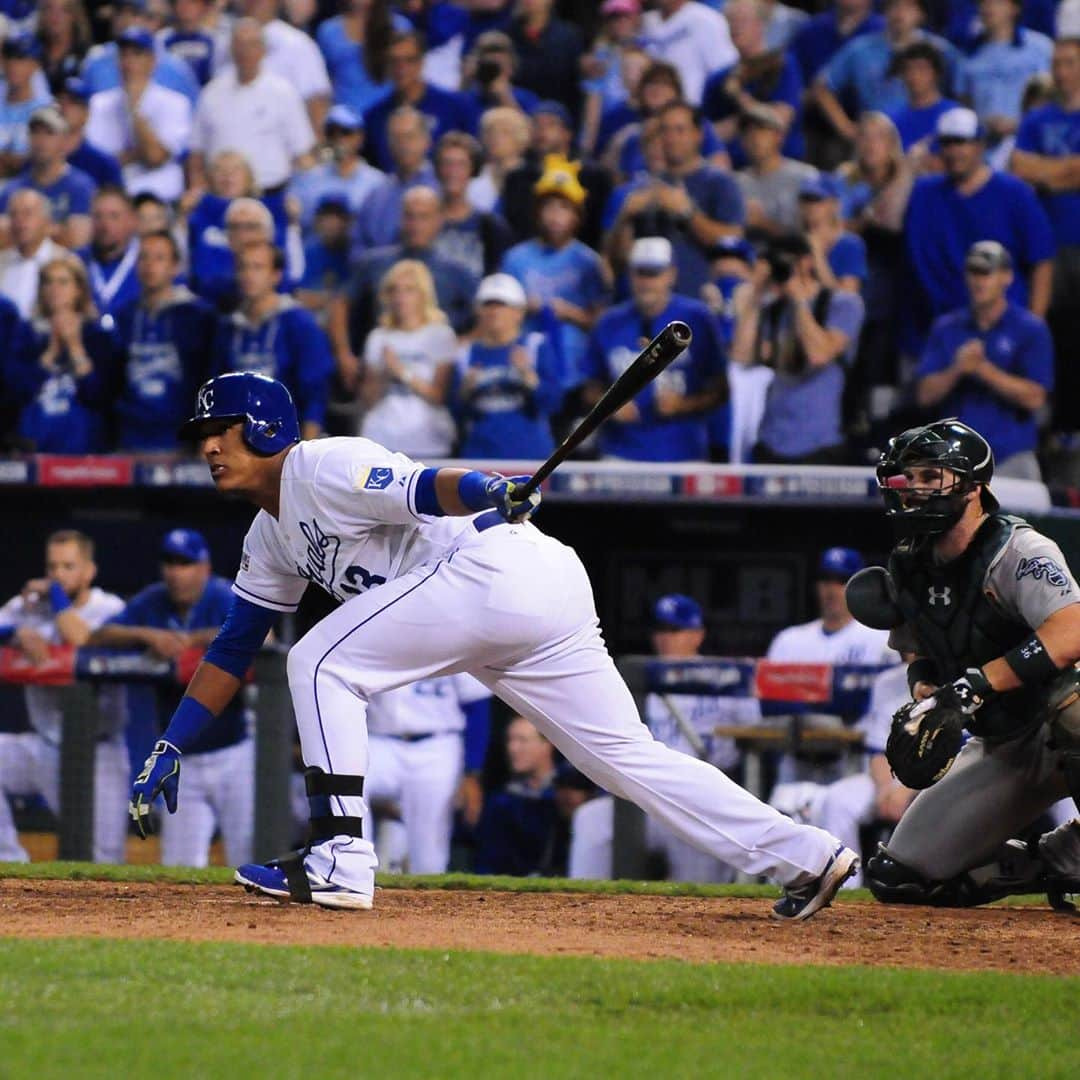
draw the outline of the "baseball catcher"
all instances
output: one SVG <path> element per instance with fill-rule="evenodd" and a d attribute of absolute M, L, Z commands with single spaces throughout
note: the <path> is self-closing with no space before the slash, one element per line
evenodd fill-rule
<path fill-rule="evenodd" d="M 898 539 L 887 566 L 862 570 L 848 585 L 849 609 L 862 623 L 892 630 L 891 644 L 917 654 L 907 673 L 913 700 L 896 712 L 887 748 L 888 760 L 901 783 L 921 790 L 890 839 L 868 862 L 865 880 L 880 901 L 960 907 L 985 903 L 1006 895 L 1046 890 L 1055 906 L 1065 906 L 1064 894 L 1080 892 L 1080 819 L 1073 819 L 1027 844 L 1014 839 L 1060 799 L 1080 797 L 1080 592 L 1059 547 L 1020 518 L 1002 514 L 989 486 L 994 471 L 991 447 L 979 433 L 954 418 L 911 429 L 891 440 L 878 465 L 878 483 Z M 972 737 L 961 747 L 965 728 Z"/>

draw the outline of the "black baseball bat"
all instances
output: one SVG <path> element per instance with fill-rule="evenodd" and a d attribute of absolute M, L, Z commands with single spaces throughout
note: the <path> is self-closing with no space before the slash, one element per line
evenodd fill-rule
<path fill-rule="evenodd" d="M 618 377 L 577 426 L 553 452 L 528 481 L 516 487 L 510 497 L 515 502 L 524 502 L 540 485 L 569 455 L 578 446 L 606 420 L 632 399 L 690 345 L 692 338 L 691 328 L 683 321 L 673 321 L 666 326 L 641 352 L 624 372 Z"/>

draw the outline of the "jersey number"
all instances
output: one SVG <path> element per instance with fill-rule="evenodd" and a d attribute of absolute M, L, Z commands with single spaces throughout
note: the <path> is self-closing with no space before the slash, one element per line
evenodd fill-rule
<path fill-rule="evenodd" d="M 345 570 L 343 576 L 347 584 L 342 584 L 340 587 L 343 592 L 356 595 L 371 588 L 385 583 L 386 579 L 379 575 L 372 574 L 359 565 L 352 565 Z"/>

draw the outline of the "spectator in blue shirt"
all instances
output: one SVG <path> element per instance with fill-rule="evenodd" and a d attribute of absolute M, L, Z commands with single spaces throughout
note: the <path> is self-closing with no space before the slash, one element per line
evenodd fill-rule
<path fill-rule="evenodd" d="M 764 266 L 736 296 L 736 327 L 730 355 L 732 362 L 745 366 L 766 365 L 775 373 L 768 386 L 754 454 L 754 462 L 772 464 L 843 464 L 848 456 L 841 425 L 841 411 L 846 372 L 856 347 L 865 309 L 856 293 L 822 288 L 815 276 L 813 255 L 809 243 L 799 235 L 772 241 L 764 256 Z"/>
<path fill-rule="evenodd" d="M 837 289 L 860 294 L 868 275 L 866 245 L 860 236 L 845 230 L 841 217 L 838 185 L 830 176 L 821 175 L 802 181 L 798 197 L 802 231 L 809 243 L 814 257 L 814 270 L 818 281 L 824 288 Z"/>
<path fill-rule="evenodd" d="M 390 4 L 384 0 L 341 0 L 342 13 L 320 23 L 316 32 L 316 40 L 324 58 L 333 87 L 334 103 L 348 106 L 361 115 L 392 89 L 386 77 L 386 52 L 393 30 L 409 29 L 408 19 L 390 10 Z"/>
<path fill-rule="evenodd" d="M 969 55 L 977 49 L 985 28 L 980 0 L 950 0 L 944 10 L 947 16 L 942 31 L 962 52 Z M 1020 5 L 1019 25 L 1049 38 L 1071 36 L 1071 32 L 1060 28 L 1061 11 L 1069 5 L 1058 0 L 1021 0 Z"/>
<path fill-rule="evenodd" d="M 46 261 L 41 268 L 37 315 L 32 341 L 20 355 L 13 357 L 8 367 L 8 386 L 21 410 L 18 422 L 19 441 L 28 449 L 44 453 L 85 454 L 108 450 L 108 411 L 114 395 L 117 372 L 116 342 L 95 316 L 85 265 L 74 255 L 65 254 Z"/>
<path fill-rule="evenodd" d="M 1022 6 L 1020 0 L 980 0 L 978 7 L 982 29 L 971 54 L 962 65 L 959 92 L 968 99 L 987 131 L 993 144 L 1016 132 L 1020 121 L 1022 97 L 1028 78 L 1050 69 L 1054 43 L 1045 35 L 1019 25 Z"/>
<path fill-rule="evenodd" d="M 115 409 L 118 449 L 146 451 L 175 451 L 177 428 L 190 413 L 190 402 L 208 373 L 210 351 L 216 327 L 214 308 L 175 282 L 181 268 L 179 247 L 170 232 L 161 231 L 142 235 L 138 249 L 137 275 L 140 292 L 138 301 L 121 310 L 116 317 L 116 336 L 125 353 L 123 382 Z"/>
<path fill-rule="evenodd" d="M 205 86 L 221 67 L 222 58 L 219 54 L 220 44 L 213 34 L 207 29 L 207 19 L 213 0 L 176 0 L 173 4 L 172 24 L 158 34 L 157 41 L 164 53 L 177 58 L 187 64 L 200 88 Z"/>
<path fill-rule="evenodd" d="M 220 317 L 213 349 L 212 374 L 234 371 L 253 371 L 278 379 L 288 386 L 296 403 L 303 438 L 313 438 L 321 434 L 324 425 L 330 380 L 334 367 L 328 339 L 312 315 L 292 298 L 278 293 L 285 266 L 284 254 L 269 240 L 256 240 L 242 246 L 237 255 L 237 281 L 241 304 L 233 315 Z"/>
<path fill-rule="evenodd" d="M 945 174 L 920 178 L 915 184 L 909 202 L 905 228 L 910 258 L 931 318 L 965 305 L 964 268 L 966 253 L 977 240 L 996 239 L 1009 251 L 1016 272 L 1009 290 L 1009 298 L 1043 317 L 1049 305 L 1055 241 L 1047 217 L 1031 189 L 1017 177 L 993 171 L 983 160 L 986 139 L 973 111 L 959 108 L 942 115 L 937 124 L 937 139 Z M 925 331 L 930 321 L 924 313 L 918 324 Z"/>
<path fill-rule="evenodd" d="M 78 77 L 67 78 L 58 93 L 58 104 L 61 112 L 68 125 L 67 148 L 67 162 L 89 176 L 97 187 L 112 186 L 123 188 L 123 178 L 118 160 L 112 155 L 94 146 L 85 139 L 84 133 L 89 113 L 88 106 L 90 91 L 86 83 Z"/>
<path fill-rule="evenodd" d="M 326 326 L 331 298 L 345 287 L 349 278 L 349 252 L 352 217 L 346 198 L 340 194 L 331 193 L 322 196 L 316 205 L 311 237 L 304 246 L 304 274 L 297 288 L 296 298 L 314 314 L 321 325 Z"/>
<path fill-rule="evenodd" d="M 535 186 L 538 237 L 510 247 L 503 258 L 502 269 L 521 281 L 528 299 L 527 329 L 548 332 L 552 315 L 557 325 L 554 343 L 564 370 L 567 389 L 579 382 L 578 373 L 587 338 L 607 297 L 607 283 L 599 255 L 576 238 L 581 227 L 586 193 L 579 181 L 577 163 L 550 156 L 545 163 L 545 171 Z"/>
<path fill-rule="evenodd" d="M 934 324 L 917 373 L 916 395 L 919 406 L 934 413 L 954 415 L 983 433 L 995 453 L 995 475 L 1042 480 L 1035 452 L 1038 443 L 1037 414 L 1044 407 L 1054 384 L 1054 357 L 1050 334 L 1044 321 L 1006 298 L 1012 275 L 1012 261 L 1006 249 L 995 241 L 984 241 L 971 246 L 964 266 L 970 305 L 939 318 Z"/>
<path fill-rule="evenodd" d="M 206 867 L 213 833 L 220 828 L 228 861 L 236 866 L 252 856 L 254 810 L 254 753 L 240 690 L 224 708 L 215 724 L 184 749 L 184 798 L 174 813 L 161 816 L 161 860 L 164 865 Z M 231 582 L 212 573 L 209 548 L 201 532 L 178 527 L 165 535 L 160 552 L 161 581 L 138 591 L 121 612 L 91 634 L 90 645 L 120 648 L 145 648 L 157 656 L 175 660 L 187 649 L 205 649 L 218 633 L 232 606 Z M 160 683 L 139 693 L 155 716 L 151 739 L 156 739 L 178 703 L 183 691 Z"/>
<path fill-rule="evenodd" d="M 686 103 L 672 102 L 660 112 L 660 136 L 665 162 L 664 170 L 655 182 L 631 192 L 623 204 L 613 229 L 611 252 L 624 258 L 635 235 L 664 235 L 672 242 L 678 272 L 676 290 L 689 296 L 697 296 L 710 275 L 706 253 L 722 236 L 741 235 L 745 221 L 744 201 L 739 185 L 731 175 L 705 163 L 701 155 L 702 137 L 700 117 Z"/>
<path fill-rule="evenodd" d="M 288 190 L 300 203 L 300 225 L 305 231 L 311 227 L 317 203 L 327 194 L 338 194 L 346 200 L 351 215 L 358 219 L 369 196 L 386 179 L 385 174 L 361 158 L 364 141 L 363 120 L 346 105 L 335 105 L 328 112 L 324 128 L 325 143 L 330 159 L 294 175 Z"/>
<path fill-rule="evenodd" d="M 878 31 L 884 26 L 884 19 L 874 12 L 873 0 L 836 0 L 834 7 L 810 17 L 796 33 L 792 40 L 791 49 L 801 68 L 803 84 L 809 86 L 821 70 L 843 46 L 855 38 Z"/>
<path fill-rule="evenodd" d="M 929 155 L 939 116 L 960 105 L 958 101 L 942 96 L 941 86 L 946 73 L 944 59 L 935 45 L 928 41 L 915 41 L 897 53 L 894 58 L 893 69 L 903 84 L 906 100 L 900 107 L 889 110 L 887 114 L 896 126 L 905 153 L 915 150 L 915 162 Z"/>
<path fill-rule="evenodd" d="M 692 345 L 604 426 L 598 436 L 599 451 L 607 457 L 639 461 L 703 461 L 708 459 L 708 418 L 726 397 L 723 350 L 713 315 L 701 301 L 674 294 L 676 274 L 672 244 L 665 237 L 643 237 L 634 242 L 629 258 L 631 299 L 610 309 L 600 318 L 589 340 L 585 361 L 584 404 L 591 406 L 627 368 L 642 349 L 666 324 L 675 319 L 687 322 L 693 332 Z"/>
<path fill-rule="evenodd" d="M 376 166 L 384 170 L 392 169 L 395 163 L 391 150 L 387 128 L 391 114 L 404 105 L 412 106 L 426 119 L 433 141 L 449 130 L 474 131 L 476 118 L 473 107 L 462 94 L 441 89 L 423 79 L 423 47 L 419 36 L 413 31 L 399 31 L 394 33 L 387 51 L 387 69 L 394 89 L 364 113 L 364 125 L 367 135 L 367 155 Z"/>
<path fill-rule="evenodd" d="M 959 59 L 955 50 L 948 41 L 921 29 L 925 14 L 922 0 L 885 0 L 885 26 L 879 31 L 850 42 L 832 58 L 815 83 L 814 98 L 836 133 L 849 142 L 855 138 L 855 120 L 864 111 L 888 111 L 904 105 L 903 88 L 894 71 L 893 60 L 898 52 L 918 39 L 929 41 L 938 48 L 945 59 L 948 75 L 944 84 L 951 90 L 954 70 Z"/>
<path fill-rule="evenodd" d="M 87 266 L 94 304 L 101 315 L 110 317 L 135 302 L 139 294 L 136 266 L 139 244 L 137 233 L 138 223 L 130 196 L 121 188 L 102 188 L 95 194 L 91 210 L 92 233 L 89 246 L 77 252 Z"/>
<path fill-rule="evenodd" d="M 1080 307 L 1080 39 L 1063 39 L 1055 45 L 1053 56 L 1053 78 L 1059 101 L 1030 111 L 1021 122 L 1010 164 L 1014 174 L 1036 186 L 1050 219 L 1058 249 L 1054 272 L 1052 307 L 1048 316 L 1059 358 L 1074 357 L 1080 354 L 1080 326 L 1076 314 Z M 1065 428 L 1080 428 L 1080 364 L 1061 363 L 1055 405 L 1055 422 Z"/>
<path fill-rule="evenodd" d="M 606 0 L 601 6 L 602 27 L 589 52 L 582 59 L 583 78 L 581 88 L 585 99 L 580 143 L 583 153 L 591 154 L 603 151 L 603 143 L 598 141 L 601 124 L 605 115 L 626 105 L 636 80 L 649 60 L 638 44 L 641 21 L 641 8 L 639 0 Z M 630 64 L 636 65 L 637 75 L 627 71 Z"/>
<path fill-rule="evenodd" d="M 555 99 L 577 117 L 580 103 L 580 59 L 585 50 L 581 28 L 554 15 L 554 0 L 518 0 L 508 32 L 517 50 L 518 62 L 515 82 L 543 99 Z"/>
<path fill-rule="evenodd" d="M 95 188 L 94 182 L 85 174 L 69 165 L 66 159 L 67 124 L 56 105 L 49 105 L 32 113 L 28 123 L 30 151 L 28 162 L 24 169 L 4 186 L 0 194 L 0 215 L 6 220 L 8 200 L 15 191 L 26 189 L 38 191 L 48 200 L 54 221 L 60 225 L 59 240 L 67 247 L 79 247 L 88 242 L 90 234 L 90 208 Z"/>
<path fill-rule="evenodd" d="M 514 107 L 527 114 L 534 112 L 541 99 L 536 93 L 515 84 L 513 80 L 517 69 L 517 57 L 513 43 L 507 34 L 497 30 L 482 33 L 476 40 L 472 50 L 465 60 L 464 69 L 463 95 L 473 111 L 473 126 L 468 133 L 477 134 L 480 116 L 490 107 Z"/>
<path fill-rule="evenodd" d="M 550 419 L 563 399 L 563 386 L 556 354 L 542 332 L 522 333 L 527 301 L 525 291 L 516 278 L 502 272 L 485 277 L 476 293 L 477 325 L 473 340 L 461 354 L 459 378 L 455 396 L 464 429 L 459 456 L 470 459 L 544 460 L 554 449 Z"/>
<path fill-rule="evenodd" d="M 6 38 L 0 48 L 0 61 L 3 73 L 3 93 L 0 97 L 0 177 L 12 175 L 25 164 L 29 152 L 28 121 L 33 112 L 49 104 L 48 96 L 43 94 L 35 78 L 40 75 L 38 61 L 40 50 L 35 40 L 30 35 L 17 35 Z"/>

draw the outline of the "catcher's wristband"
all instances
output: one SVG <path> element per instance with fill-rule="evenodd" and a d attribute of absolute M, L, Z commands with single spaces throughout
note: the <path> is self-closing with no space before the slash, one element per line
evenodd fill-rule
<path fill-rule="evenodd" d="M 1020 681 L 1027 686 L 1041 686 L 1059 673 L 1059 669 L 1050 656 L 1037 634 L 1032 635 L 1005 654 L 1003 658 Z"/>
<path fill-rule="evenodd" d="M 936 661 L 927 657 L 920 657 L 913 661 L 907 668 L 907 680 L 910 694 L 914 695 L 915 686 L 922 681 L 936 686 L 939 681 L 938 667 Z"/>

